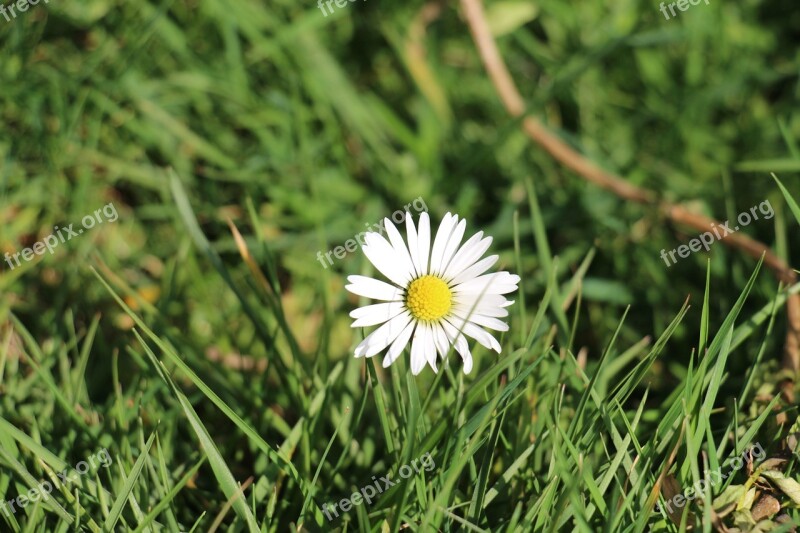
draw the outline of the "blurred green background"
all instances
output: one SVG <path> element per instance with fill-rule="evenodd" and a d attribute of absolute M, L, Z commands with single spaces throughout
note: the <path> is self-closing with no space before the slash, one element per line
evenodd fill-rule
<path fill-rule="evenodd" d="M 416 198 L 423 197 L 435 225 L 448 210 L 468 218 L 468 232 L 487 231 L 504 268 L 522 275 L 527 315 L 534 316 L 548 282 L 532 233 L 526 179 L 534 186 L 560 282 L 565 284 L 588 254 L 595 254 L 585 277 L 573 346 L 598 360 L 628 305 L 632 308 L 618 336 L 624 347 L 664 331 L 689 295 L 693 305 L 648 378 L 653 403 L 667 397 L 684 375 L 699 332 L 707 260 L 711 258 L 711 325 L 719 326 L 755 267 L 755 261 L 718 243 L 667 268 L 658 254 L 695 238 L 697 231 L 669 224 L 655 209 L 630 204 L 581 180 L 529 140 L 504 110 L 483 67 L 458 3 L 353 1 L 325 16 L 312 2 L 189 0 L 143 2 L 50 0 L 0 25 L 0 254 L 16 252 L 113 201 L 120 219 L 96 228 L 12 272 L 4 261 L 0 269 L 0 325 L 14 314 L 51 359 L 50 372 L 67 380 L 94 320 L 99 319 L 86 366 L 86 396 L 76 384 L 73 397 L 100 419 L 82 438 L 59 413 L 50 393 L 26 362 L 11 355 L 0 391 L 0 415 L 20 426 L 35 425 L 47 444 L 79 458 L 76 441 L 95 451 L 95 443 L 118 440 L 140 416 L 176 437 L 187 429 L 169 424 L 181 415 L 176 404 L 148 420 L 149 384 L 158 380 L 132 335 L 133 322 L 88 268 L 93 265 L 158 334 L 170 340 L 205 381 L 267 435 L 278 416 L 292 425 L 303 412 L 272 366 L 266 374 L 244 372 L 219 364 L 227 354 L 244 354 L 258 362 L 274 357 L 229 286 L 191 237 L 169 185 L 169 168 L 179 177 L 201 229 L 257 314 L 273 329 L 280 325 L 266 310 L 227 223 L 230 219 L 244 236 L 254 260 L 280 288 L 280 300 L 309 374 L 325 381 L 336 362 L 349 360 L 359 333 L 350 330 L 348 312 L 358 303 L 343 290 L 346 275 L 367 270 L 364 255 L 355 252 L 324 270 L 316 258 Z M 800 11 L 793 1 L 709 1 L 665 21 L 656 1 L 582 1 L 487 1 L 488 18 L 503 55 L 532 115 L 595 163 L 664 198 L 723 221 L 768 199 L 777 216 L 754 222 L 743 231 L 774 249 L 791 264 L 798 264 L 797 227 L 769 173 L 774 171 L 794 194 L 800 192 Z M 746 315 L 765 305 L 777 290 L 774 278 L 762 272 L 746 305 Z M 767 351 L 765 375 L 778 375 L 785 324 L 781 311 Z M 232 471 L 250 469 L 254 453 L 227 441 L 223 430 L 219 447 L 231 446 Z M 355 398 L 360 363 L 351 362 L 337 406 Z M 161 437 L 176 459 L 195 445 Z M 366 454 L 352 480 L 368 479 L 374 460 Z M 519 217 L 521 271 L 517 272 L 514 242 L 514 213 Z M 743 373 L 751 361 L 731 356 L 731 375 Z M 219 413 L 197 406 L 201 419 L 215 420 Z M 335 416 L 324 425 L 326 442 L 339 421 Z M 304 472 L 317 468 L 306 455 Z M 497 357 L 483 352 L 484 367 Z M 764 378 L 773 392 L 778 379 Z"/>

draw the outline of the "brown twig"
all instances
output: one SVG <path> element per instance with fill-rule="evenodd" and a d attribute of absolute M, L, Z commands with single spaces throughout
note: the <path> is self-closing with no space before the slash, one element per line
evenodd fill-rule
<path fill-rule="evenodd" d="M 673 222 L 690 227 L 702 232 L 709 231 L 719 223 L 713 219 L 690 211 L 683 206 L 659 200 L 657 194 L 652 191 L 635 186 L 621 177 L 605 171 L 554 135 L 537 119 L 529 116 L 523 119 L 523 129 L 531 139 L 541 146 L 554 158 L 586 180 L 614 193 L 618 197 L 638 203 L 657 207 L 662 214 Z M 481 0 L 460 0 L 464 14 L 485 67 L 505 108 L 512 117 L 519 117 L 525 114 L 526 106 L 499 52 L 486 19 Z M 757 260 L 763 256 L 765 265 L 772 270 L 778 279 L 787 285 L 795 283 L 797 279 L 796 273 L 766 245 L 739 232 L 721 237 L 722 242 L 731 248 L 740 250 Z M 784 349 L 784 367 L 796 379 L 800 370 L 800 293 L 787 298 L 788 331 Z M 793 383 L 788 383 L 782 388 L 788 401 L 793 401 Z"/>

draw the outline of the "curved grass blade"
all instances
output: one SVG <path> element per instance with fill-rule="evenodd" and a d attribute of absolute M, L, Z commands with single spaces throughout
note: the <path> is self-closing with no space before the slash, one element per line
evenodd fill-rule
<path fill-rule="evenodd" d="M 181 405 L 185 414 L 204 450 L 209 460 L 210 465 L 226 497 L 233 502 L 232 505 L 237 514 L 246 522 L 251 532 L 259 531 L 255 518 L 247 504 L 246 500 L 240 497 L 240 490 L 239 486 L 216 445 L 188 399 L 171 379 L 164 367 L 135 328 L 134 333 L 158 371 L 160 376 L 171 389 Z M 151 443 L 153 436 L 148 442 L 148 450 Z"/>

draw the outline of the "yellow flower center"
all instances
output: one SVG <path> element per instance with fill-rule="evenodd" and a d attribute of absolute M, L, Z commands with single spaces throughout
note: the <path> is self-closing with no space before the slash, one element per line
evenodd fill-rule
<path fill-rule="evenodd" d="M 426 321 L 437 320 L 448 313 L 452 305 L 452 294 L 446 282 L 439 278 L 432 275 L 425 275 L 413 281 L 409 286 L 406 295 L 405 302 L 408 309 L 416 319 Z"/>

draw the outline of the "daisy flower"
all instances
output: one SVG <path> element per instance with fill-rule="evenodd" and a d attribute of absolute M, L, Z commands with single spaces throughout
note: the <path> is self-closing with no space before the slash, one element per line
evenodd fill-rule
<path fill-rule="evenodd" d="M 411 342 L 411 370 L 415 376 L 428 364 L 437 372 L 437 352 L 444 359 L 453 345 L 462 358 L 465 375 L 471 372 L 473 360 L 465 335 L 471 337 L 486 348 L 501 352 L 500 344 L 485 328 L 507 332 L 508 326 L 499 319 L 508 315 L 506 307 L 513 304 L 502 295 L 516 291 L 520 278 L 505 271 L 488 274 L 483 274 L 498 260 L 498 254 L 481 259 L 492 242 L 492 237 L 483 238 L 483 232 L 479 232 L 462 244 L 467 222 L 447 212 L 431 245 L 431 233 L 429 215 L 423 211 L 416 229 L 410 213 L 406 213 L 407 245 L 388 217 L 383 221 L 388 240 L 376 232 L 367 232 L 362 249 L 369 260 L 391 283 L 359 275 L 349 275 L 346 289 L 354 294 L 383 302 L 358 308 L 349 314 L 355 320 L 351 327 L 381 326 L 365 338 L 355 349 L 354 357 L 371 357 L 389 348 L 383 362 L 384 367 L 390 366 Z"/>

